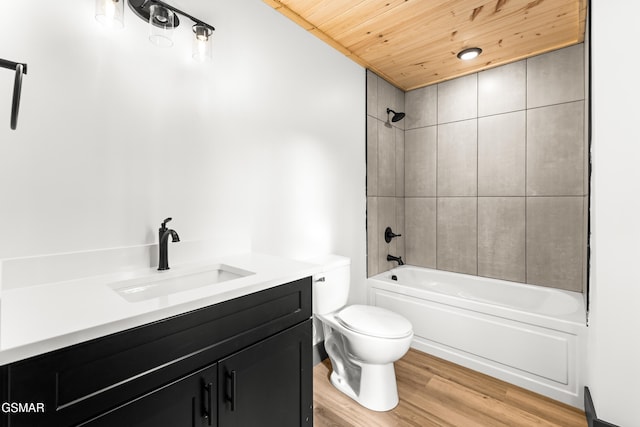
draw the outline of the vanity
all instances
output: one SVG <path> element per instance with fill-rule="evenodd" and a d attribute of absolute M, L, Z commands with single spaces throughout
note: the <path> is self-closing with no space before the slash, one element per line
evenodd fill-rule
<path fill-rule="evenodd" d="M 73 322 L 66 316 L 88 308 L 68 307 L 69 313 L 60 312 L 47 321 L 60 324 L 46 327 L 40 340 L 28 336 L 24 344 L 0 350 L 1 401 L 34 405 L 6 407 L 2 412 L 2 425 L 19 426 L 199 426 L 309 426 L 313 425 L 311 291 L 311 276 L 315 271 L 314 266 L 266 256 L 250 255 L 220 262 L 190 266 L 186 276 L 191 276 L 190 289 L 180 292 L 158 290 L 157 277 L 150 281 L 146 276 L 79 280 L 6 292 L 2 296 L 2 322 L 15 321 L 27 314 L 14 311 L 26 292 L 46 293 L 48 286 L 102 294 L 102 300 L 93 307 L 97 314 Z M 161 286 L 174 286 L 173 282 L 186 275 L 178 269 L 172 276 L 162 276 Z M 221 278 L 220 282 L 202 286 L 194 286 L 203 271 L 210 282 L 214 276 Z M 104 320 L 109 308 L 113 312 L 111 321 Z M 36 297 L 34 312 L 36 316 L 39 302 Z M 46 309 L 40 320 L 47 322 Z M 61 335 L 71 324 L 79 324 Z"/>

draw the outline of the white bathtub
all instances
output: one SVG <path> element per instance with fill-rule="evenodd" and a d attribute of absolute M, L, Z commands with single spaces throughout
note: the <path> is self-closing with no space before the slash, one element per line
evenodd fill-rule
<path fill-rule="evenodd" d="M 415 335 L 412 347 L 577 407 L 583 408 L 584 368 L 586 341 L 586 317 L 583 294 L 579 293 L 411 266 L 402 266 L 368 279 L 369 304 L 387 308 L 403 315 L 412 322 Z"/>

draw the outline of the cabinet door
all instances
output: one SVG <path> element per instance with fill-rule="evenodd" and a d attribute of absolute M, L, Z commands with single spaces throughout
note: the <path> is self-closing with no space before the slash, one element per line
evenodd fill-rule
<path fill-rule="evenodd" d="M 312 398 L 312 359 L 311 320 L 307 321 L 238 352 L 218 362 L 218 399 L 219 423 L 220 427 L 288 427 L 313 426 Z"/>
<path fill-rule="evenodd" d="M 156 427 L 160 426 L 185 427 L 217 426 L 217 364 L 213 364 L 194 373 L 157 389 L 119 407 L 88 422 L 80 424 L 80 426 L 95 427 L 111 427 L 116 426 L 139 427 Z"/>

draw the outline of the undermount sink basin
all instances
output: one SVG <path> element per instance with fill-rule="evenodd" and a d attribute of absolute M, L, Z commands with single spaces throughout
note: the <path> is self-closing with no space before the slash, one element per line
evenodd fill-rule
<path fill-rule="evenodd" d="M 224 264 L 219 264 L 205 268 L 201 268 L 197 270 L 181 271 L 177 270 L 164 271 L 152 276 L 132 279 L 111 283 L 109 286 L 117 293 L 126 300 L 130 302 L 138 302 L 198 288 L 209 285 L 225 282 L 254 274 L 255 273 Z"/>

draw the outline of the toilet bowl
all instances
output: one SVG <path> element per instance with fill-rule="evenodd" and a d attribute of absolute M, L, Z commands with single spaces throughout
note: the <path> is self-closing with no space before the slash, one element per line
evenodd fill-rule
<path fill-rule="evenodd" d="M 323 272 L 314 276 L 313 289 L 313 299 L 314 315 L 322 322 L 325 340 L 325 348 L 332 365 L 331 383 L 339 390 L 366 408 L 377 411 L 387 411 L 393 409 L 398 403 L 398 397 L 395 373 L 393 363 L 408 352 L 413 336 L 412 325 L 407 319 L 398 314 L 384 308 L 362 305 L 345 306 L 348 296 L 350 273 L 350 259 L 333 255 L 314 262 L 323 265 Z"/>

